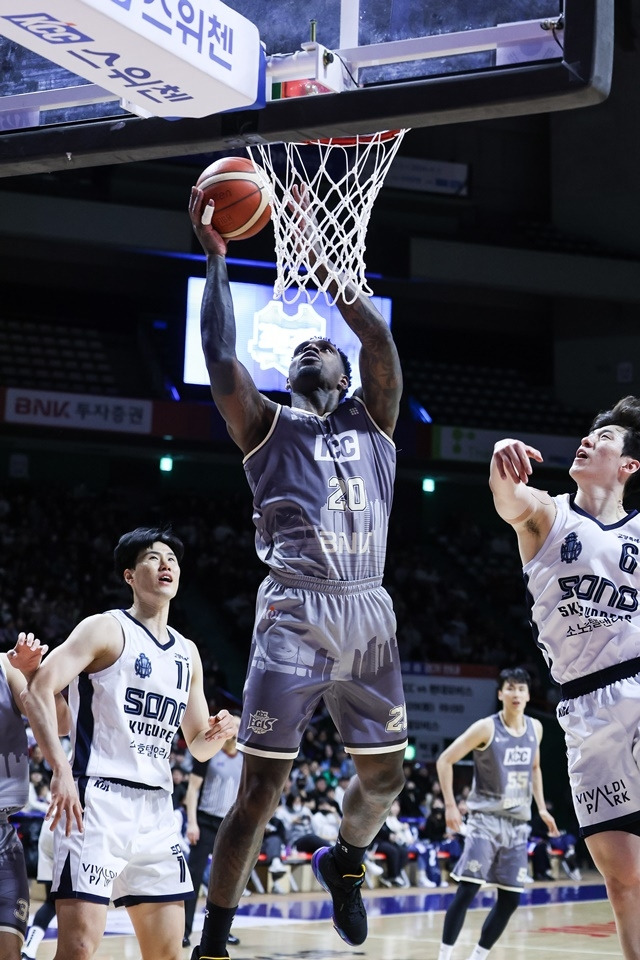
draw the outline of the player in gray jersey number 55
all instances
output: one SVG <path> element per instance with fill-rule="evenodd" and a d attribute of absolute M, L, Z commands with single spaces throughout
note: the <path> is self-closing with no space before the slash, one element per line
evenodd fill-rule
<path fill-rule="evenodd" d="M 525 669 L 517 667 L 504 669 L 499 676 L 498 698 L 503 707 L 498 713 L 475 722 L 442 752 L 437 761 L 437 770 L 444 800 L 447 826 L 456 833 L 462 830 L 462 820 L 453 791 L 453 766 L 473 750 L 474 769 L 472 787 L 467 799 L 469 812 L 464 850 L 451 875 L 459 882 L 456 895 L 446 912 L 438 960 L 451 960 L 454 946 L 464 923 L 467 911 L 481 886 L 490 882 L 497 886 L 496 902 L 483 922 L 479 941 L 467 960 L 485 960 L 518 906 L 527 876 L 527 841 L 530 833 L 531 799 L 535 799 L 538 811 L 551 836 L 559 834 L 554 819 L 546 808 L 541 770 L 539 745 L 542 738 L 542 724 L 524 713 L 530 698 L 530 677 Z"/>
<path fill-rule="evenodd" d="M 367 937 L 367 921 L 359 890 L 364 878 L 363 857 L 404 783 L 402 763 L 406 741 L 406 714 L 392 604 L 382 582 L 395 470 L 395 448 L 392 437 L 398 416 L 402 379 L 398 355 L 389 327 L 368 298 L 361 295 L 349 305 L 341 296 L 335 301 L 343 319 L 360 340 L 359 364 L 362 386 L 349 398 L 350 364 L 342 351 L 326 338 L 310 338 L 296 346 L 288 371 L 291 406 L 281 405 L 261 394 L 236 355 L 236 327 L 225 262 L 226 243 L 210 225 L 201 223 L 205 205 L 201 189 L 193 188 L 189 216 L 208 260 L 201 316 L 202 342 L 214 400 L 244 458 L 245 473 L 252 492 L 257 553 L 270 570 L 259 590 L 238 744 L 245 757 L 245 771 L 236 801 L 219 830 L 215 846 L 203 936 L 193 958 L 225 958 L 231 920 L 259 852 L 265 826 L 276 809 L 304 731 L 321 696 L 358 771 L 345 793 L 341 831 L 334 848 L 323 848 L 314 855 L 313 869 L 320 883 L 332 895 L 334 927 L 344 940 L 357 946 Z M 304 209 L 305 194 L 297 195 Z"/>

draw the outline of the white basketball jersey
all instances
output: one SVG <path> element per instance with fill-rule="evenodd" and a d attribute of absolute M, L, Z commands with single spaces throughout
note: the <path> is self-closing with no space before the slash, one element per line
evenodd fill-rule
<path fill-rule="evenodd" d="M 640 586 L 640 517 L 635 510 L 616 523 L 605 526 L 574 504 L 572 495 L 566 494 L 554 498 L 557 510 L 552 529 L 537 556 L 523 567 L 531 608 L 531 619 L 535 638 L 545 657 L 552 677 L 559 683 L 566 683 L 639 656 L 640 642 L 639 590 Z"/>
<path fill-rule="evenodd" d="M 118 620 L 123 630 L 124 648 L 118 660 L 109 667 L 96 673 L 83 673 L 70 685 L 69 701 L 74 721 L 73 740 L 73 770 L 75 777 L 90 776 L 152 787 L 161 787 L 171 792 L 173 788 L 169 759 L 173 740 L 186 709 L 191 679 L 191 656 L 189 642 L 173 629 L 168 630 L 168 639 L 162 644 L 141 624 L 125 611 L 111 610 L 106 613 Z"/>

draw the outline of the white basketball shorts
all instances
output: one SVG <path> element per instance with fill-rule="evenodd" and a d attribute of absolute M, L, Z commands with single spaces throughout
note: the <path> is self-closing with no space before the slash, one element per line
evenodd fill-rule
<path fill-rule="evenodd" d="M 636 833 L 640 824 L 640 683 L 637 676 L 616 681 L 587 694 L 560 701 L 557 708 L 557 718 L 564 732 L 567 747 L 568 769 L 573 801 L 582 837 L 609 830 L 621 830 Z"/>
<path fill-rule="evenodd" d="M 108 904 L 111 899 L 116 906 L 130 906 L 144 902 L 183 900 L 193 895 L 193 888 L 178 834 L 170 794 L 163 790 L 149 790 L 92 777 L 79 782 L 80 798 L 84 808 L 84 832 L 80 832 L 75 824 L 69 837 L 64 836 L 64 824 L 58 824 L 54 837 L 54 866 L 52 892 L 58 898 L 73 898 Z"/>

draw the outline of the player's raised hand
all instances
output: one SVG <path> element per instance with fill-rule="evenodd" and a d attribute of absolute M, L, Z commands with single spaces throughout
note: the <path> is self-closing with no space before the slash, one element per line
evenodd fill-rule
<path fill-rule="evenodd" d="M 227 243 L 212 225 L 212 219 L 215 207 L 213 200 L 205 202 L 204 193 L 200 188 L 192 186 L 189 205 L 189 213 L 193 228 L 205 252 L 209 255 L 225 257 L 227 252 Z"/>
<path fill-rule="evenodd" d="M 18 669 L 26 679 L 30 679 L 36 672 L 42 659 L 49 649 L 48 645 L 44 645 L 31 633 L 20 632 L 15 646 L 12 650 L 8 651 L 7 655 L 12 665 Z"/>
<path fill-rule="evenodd" d="M 501 479 L 505 480 L 509 479 L 516 483 L 528 483 L 528 479 L 532 472 L 531 459 L 543 463 L 543 458 L 539 450 L 518 440 L 508 438 L 496 443 L 494 447 L 493 459 Z"/>

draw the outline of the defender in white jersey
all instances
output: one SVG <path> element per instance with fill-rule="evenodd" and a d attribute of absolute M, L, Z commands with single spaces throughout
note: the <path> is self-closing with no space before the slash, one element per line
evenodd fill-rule
<path fill-rule="evenodd" d="M 115 569 L 132 589 L 133 601 L 128 610 L 112 610 L 83 620 L 48 659 L 31 682 L 24 700 L 32 727 L 52 770 L 51 801 L 46 817 L 54 831 L 54 863 L 52 887 L 58 919 L 57 960 L 86 960 L 95 954 L 104 932 L 109 902 L 127 906 L 144 960 L 180 960 L 186 899 L 194 893 L 176 830 L 171 798 L 172 782 L 169 760 L 171 745 L 179 727 L 193 756 L 204 761 L 215 754 L 233 731 L 233 719 L 226 710 L 210 718 L 202 684 L 202 665 L 196 646 L 167 624 L 169 605 L 178 590 L 183 543 L 167 529 L 139 528 L 121 537 L 114 553 Z M 52 726 L 53 695 L 68 686 L 72 719 L 72 763 L 67 760 Z"/>
<path fill-rule="evenodd" d="M 304 730 L 322 697 L 357 768 L 345 796 L 340 836 L 333 849 L 323 848 L 314 855 L 313 869 L 321 884 L 332 895 L 336 931 L 351 945 L 365 941 L 368 923 L 359 890 L 364 878 L 363 858 L 404 782 L 402 762 L 407 741 L 406 714 L 392 602 L 382 583 L 395 470 L 394 432 L 402 387 L 401 364 L 388 326 L 367 297 L 335 300 L 346 323 L 359 337 L 362 388 L 345 400 L 351 375 L 348 359 L 332 342 L 322 338 L 307 339 L 295 349 L 289 370 L 290 407 L 281 406 L 260 393 L 235 354 L 235 322 L 225 263 L 226 243 L 210 224 L 202 224 L 205 205 L 202 190 L 193 188 L 190 207 L 192 225 L 207 255 L 207 277 L 202 307 L 202 341 L 214 400 L 244 458 L 244 467 L 253 495 L 257 553 L 270 569 L 257 597 L 255 625 L 238 744 L 245 755 L 245 771 L 236 802 L 220 827 L 214 850 L 206 918 L 200 947 L 194 950 L 193 958 L 227 958 L 226 941 L 233 916 L 258 853 L 266 825 L 277 806 Z M 304 193 L 296 197 L 305 210 Z"/>
<path fill-rule="evenodd" d="M 463 852 L 452 875 L 459 882 L 456 894 L 446 913 L 438 960 L 451 960 L 453 948 L 463 926 L 467 911 L 481 886 L 488 882 L 498 887 L 496 902 L 484 921 L 478 943 L 468 960 L 484 960 L 505 929 L 510 918 L 519 905 L 527 874 L 527 845 L 532 795 L 551 837 L 559 833 L 553 817 L 546 808 L 540 764 L 539 744 L 542 738 L 542 726 L 539 720 L 526 716 L 525 709 L 530 697 L 530 676 L 524 668 L 506 668 L 499 675 L 498 699 L 503 705 L 498 713 L 475 722 L 442 752 L 436 764 L 444 801 L 447 826 L 456 834 L 465 829 L 466 837 Z M 453 765 L 462 759 L 473 750 L 474 773 L 471 790 L 467 799 L 469 815 L 464 828 L 453 790 Z"/>
<path fill-rule="evenodd" d="M 498 514 L 514 527 L 518 539 L 535 638 L 563 695 L 556 712 L 566 738 L 569 774 L 576 814 L 590 854 L 606 881 L 625 960 L 640 960 L 640 697 L 640 564 L 640 521 L 635 510 L 627 511 L 622 503 L 626 490 L 640 475 L 640 399 L 626 396 L 611 409 L 597 415 L 587 436 L 583 437 L 569 472 L 577 487 L 576 494 L 553 497 L 528 485 L 533 461 L 543 462 L 541 452 L 521 441 L 508 438 L 496 444 L 491 464 L 490 484 Z"/>

